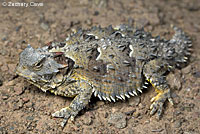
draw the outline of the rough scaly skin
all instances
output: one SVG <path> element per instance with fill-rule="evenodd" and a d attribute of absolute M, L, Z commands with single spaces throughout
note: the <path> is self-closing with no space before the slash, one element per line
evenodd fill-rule
<path fill-rule="evenodd" d="M 93 94 L 101 100 L 115 101 L 121 99 L 130 98 L 130 96 L 135 96 L 145 88 L 147 88 L 147 84 L 150 83 L 154 87 L 156 92 L 158 93 L 156 97 L 152 98 L 152 104 L 150 107 L 151 111 L 150 114 L 157 112 L 158 117 L 161 116 L 163 109 L 163 104 L 167 99 L 172 105 L 173 103 L 170 92 L 170 88 L 165 78 L 167 72 L 176 67 L 180 67 L 185 63 L 190 53 L 191 41 L 182 30 L 175 27 L 175 34 L 171 40 L 160 39 L 160 36 L 152 37 L 150 33 L 146 32 L 142 29 L 138 29 L 134 30 L 130 27 L 125 25 L 120 25 L 119 27 L 114 29 L 110 26 L 105 28 L 96 27 L 86 30 L 81 29 L 69 36 L 66 41 L 61 43 L 51 42 L 42 48 L 34 49 L 29 45 L 20 55 L 19 63 L 16 70 L 18 74 L 26 78 L 30 82 L 38 87 L 44 92 L 49 91 L 57 95 L 69 97 L 74 97 L 74 98 L 70 105 L 52 114 L 53 117 L 62 117 L 64 120 L 61 125 L 63 128 L 69 118 L 73 121 L 76 116 L 89 102 L 92 95 Z"/>

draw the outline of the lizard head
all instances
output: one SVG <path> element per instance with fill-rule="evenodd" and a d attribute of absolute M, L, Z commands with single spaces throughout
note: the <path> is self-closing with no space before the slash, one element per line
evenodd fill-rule
<path fill-rule="evenodd" d="M 16 73 L 20 76 L 24 77 L 25 78 L 31 83 L 35 85 L 45 92 L 50 89 L 56 88 L 58 86 L 63 83 L 67 74 L 62 70 L 67 70 L 68 67 L 67 64 L 63 64 L 58 62 L 55 58 L 55 55 L 52 53 L 48 51 L 48 47 L 46 47 L 35 49 L 28 45 L 28 46 L 25 50 L 20 53 L 19 62 L 16 68 Z"/>

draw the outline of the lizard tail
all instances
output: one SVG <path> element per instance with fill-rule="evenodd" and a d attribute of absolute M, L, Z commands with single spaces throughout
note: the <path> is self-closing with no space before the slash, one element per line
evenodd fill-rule
<path fill-rule="evenodd" d="M 166 49 L 162 50 L 166 52 L 165 53 L 164 57 L 170 61 L 174 63 L 172 64 L 179 68 L 185 65 L 187 62 L 191 54 L 192 48 L 192 42 L 190 38 L 179 28 L 175 27 L 173 28 L 175 32 L 175 33 L 172 38 L 167 44 L 167 46 L 163 47 Z"/>

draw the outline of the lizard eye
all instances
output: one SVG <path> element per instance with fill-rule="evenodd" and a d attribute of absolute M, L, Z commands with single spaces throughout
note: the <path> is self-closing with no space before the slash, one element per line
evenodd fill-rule
<path fill-rule="evenodd" d="M 42 63 L 40 62 L 39 62 L 35 64 L 35 67 L 40 68 L 42 67 Z"/>
<path fill-rule="evenodd" d="M 36 70 L 40 70 L 43 65 L 44 58 L 38 62 L 34 64 L 34 69 Z"/>

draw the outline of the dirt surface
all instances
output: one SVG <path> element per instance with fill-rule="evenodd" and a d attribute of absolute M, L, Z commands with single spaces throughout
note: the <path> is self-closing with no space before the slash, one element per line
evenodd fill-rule
<path fill-rule="evenodd" d="M 58 1 L 54 3 L 49 0 L 44 1 L 39 5 L 24 7 L 19 7 L 2 6 L 3 3 L 8 5 L 1 0 L 0 11 L 0 134 L 27 134 L 31 133 L 50 134 L 57 134 L 61 133 L 66 134 L 83 134 L 147 134 L 200 134 L 200 43 L 200 4 L 199 0 L 171 0 L 167 1 L 155 0 L 145 0 L 141 1 L 133 0 L 75 0 Z M 14 72 L 17 64 L 20 52 L 29 44 L 36 48 L 54 40 L 63 42 L 72 29 L 81 28 L 86 28 L 97 25 L 106 26 L 111 25 L 116 26 L 123 23 L 129 24 L 139 28 L 144 27 L 146 31 L 150 31 L 154 35 L 159 35 L 168 39 L 174 34 L 171 25 L 179 27 L 189 34 L 192 39 L 194 49 L 188 65 L 180 70 L 176 70 L 167 77 L 173 89 L 173 95 L 175 102 L 174 108 L 167 102 L 165 106 L 165 111 L 161 120 L 157 120 L 155 116 L 149 116 L 150 99 L 156 94 L 150 86 L 141 96 L 124 101 L 120 101 L 116 103 L 108 103 L 94 98 L 89 106 L 81 112 L 75 120 L 74 125 L 70 120 L 64 129 L 59 126 L 62 119 L 50 117 L 52 113 L 68 105 L 73 99 L 56 96 L 49 93 L 44 93 L 35 87 L 29 84 L 22 77 L 16 77 Z M 22 1 L 31 4 L 29 2 Z"/>

